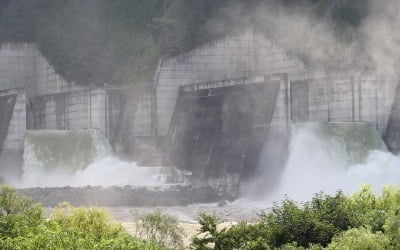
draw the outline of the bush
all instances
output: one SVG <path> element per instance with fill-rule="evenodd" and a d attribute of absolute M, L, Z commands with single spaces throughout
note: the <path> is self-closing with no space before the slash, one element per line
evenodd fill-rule
<path fill-rule="evenodd" d="M 33 228 L 35 228 L 44 221 L 42 205 L 34 203 L 31 199 L 21 196 L 18 193 L 15 189 L 9 186 L 5 185 L 0 185 L 0 238 L 7 237 L 15 237 L 21 234 L 27 233 L 29 231 Z"/>
<path fill-rule="evenodd" d="M 389 238 L 394 249 L 400 249 L 400 215 L 398 214 L 394 214 L 396 215 L 391 216 L 388 218 L 387 219 L 384 226 L 385 233 Z"/>
<path fill-rule="evenodd" d="M 117 238 L 125 233 L 121 225 L 114 223 L 110 216 L 104 209 L 92 208 L 87 209 L 83 208 L 75 208 L 71 206 L 67 203 L 61 203 L 55 210 L 50 219 L 65 228 L 77 230 L 81 234 L 80 237 L 83 238 L 94 238 L 98 240 L 107 239 Z"/>
<path fill-rule="evenodd" d="M 328 246 L 335 250 L 349 243 L 351 245 L 347 249 L 353 249 L 350 238 L 355 236 L 354 242 L 365 240 L 363 246 L 367 247 L 375 241 L 378 246 L 387 247 L 388 241 L 393 249 L 400 249 L 400 191 L 391 187 L 386 187 L 381 196 L 375 195 L 369 186 L 363 186 L 359 192 L 347 197 L 340 191 L 333 195 L 327 195 L 322 193 L 316 194 L 312 200 L 301 204 L 286 198 L 279 204 L 274 205 L 271 211 L 262 213 L 254 224 L 242 222 L 227 229 L 217 230 L 218 221 L 216 216 L 201 214 L 199 220 L 201 227 L 199 233 L 192 241 L 192 248 L 197 249 L 321 249 Z M 369 229 L 354 229 L 363 227 Z M 334 237 L 335 242 L 331 243 Z"/>
<path fill-rule="evenodd" d="M 390 241 L 387 236 L 380 232 L 374 233 L 369 229 L 363 228 L 358 229 L 354 228 L 347 231 L 333 238 L 332 243 L 326 248 L 329 250 L 342 250 L 346 249 L 357 250 L 382 250 L 393 249 L 390 244 Z"/>
<path fill-rule="evenodd" d="M 298 246 L 297 242 L 293 242 L 284 245 L 277 249 L 282 250 L 307 250 L 305 249 L 314 250 L 321 250 L 326 249 L 319 245 L 315 245 L 313 244 L 308 247 L 310 248 L 306 248 L 299 246 Z"/>
<path fill-rule="evenodd" d="M 252 224 L 243 222 L 236 225 L 218 230 L 217 226 L 220 222 L 215 215 L 208 215 L 200 212 L 199 217 L 199 223 L 201 226 L 197 235 L 192 240 L 191 249 L 200 249 L 204 250 L 209 249 L 244 249 L 248 250 L 255 249 L 269 249 L 269 243 L 266 237 L 267 233 L 263 224 L 259 223 Z"/>
<path fill-rule="evenodd" d="M 333 236 L 338 233 L 358 225 L 358 222 L 348 204 L 348 198 L 345 197 L 342 192 L 337 192 L 334 196 L 325 195 L 321 193 L 315 195 L 311 202 L 307 202 L 303 204 L 299 204 L 287 198 L 279 205 L 275 205 L 270 213 L 261 215 L 261 221 L 267 229 L 268 233 L 267 236 L 272 247 L 279 247 L 285 244 L 296 242 L 300 246 L 307 247 L 311 244 L 319 244 L 326 247 L 330 242 Z"/>
<path fill-rule="evenodd" d="M 162 248 L 154 243 L 139 240 L 129 235 L 120 225 L 113 222 L 110 217 L 104 210 L 92 208 L 91 209 L 75 208 L 65 203 L 56 208 L 50 219 L 46 220 L 43 215 L 43 209 L 40 204 L 34 203 L 32 200 L 20 195 L 14 188 L 0 184 L 0 249 L 22 249 L 26 250 L 47 249 L 135 249 L 153 250 Z"/>
<path fill-rule="evenodd" d="M 168 249 L 183 249 L 183 230 L 178 225 L 178 220 L 174 217 L 169 215 L 165 215 L 158 211 L 150 213 L 136 217 L 136 236 L 143 239 L 158 243 L 160 245 Z"/>

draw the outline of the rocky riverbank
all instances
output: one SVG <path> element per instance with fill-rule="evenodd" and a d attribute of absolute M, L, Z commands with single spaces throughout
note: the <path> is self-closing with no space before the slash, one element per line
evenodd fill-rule
<path fill-rule="evenodd" d="M 115 186 L 106 188 L 89 186 L 85 187 L 63 187 L 41 188 L 35 188 L 19 189 L 20 193 L 31 198 L 37 202 L 39 202 L 48 207 L 53 207 L 62 202 L 68 202 L 74 206 L 100 206 L 104 207 L 127 206 L 139 207 L 148 206 L 185 206 L 190 204 L 199 203 L 220 202 L 230 198 L 227 194 L 209 187 L 200 187 L 176 185 L 171 186 L 157 187 L 145 187 L 135 188 L 130 186 L 120 187 Z"/>

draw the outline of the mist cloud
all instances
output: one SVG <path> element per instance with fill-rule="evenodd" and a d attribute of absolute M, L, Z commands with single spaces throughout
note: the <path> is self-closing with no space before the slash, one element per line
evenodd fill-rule
<path fill-rule="evenodd" d="M 387 1 L 353 1 L 359 3 L 346 11 L 347 16 L 341 17 L 336 17 L 338 11 L 346 1 L 332 1 L 321 13 L 316 7 L 304 4 L 283 5 L 274 1 L 269 1 L 256 4 L 251 4 L 241 1 L 237 1 L 221 9 L 218 16 L 210 19 L 206 25 L 208 34 L 228 33 L 240 33 L 247 29 L 253 29 L 287 51 L 290 55 L 300 58 L 307 66 L 323 68 L 327 70 L 341 68 L 356 70 L 375 69 L 387 73 L 396 73 L 398 63 L 400 59 L 400 33 L 396 30 L 400 25 L 400 18 L 398 14 L 400 9 L 400 2 L 393 0 Z"/>

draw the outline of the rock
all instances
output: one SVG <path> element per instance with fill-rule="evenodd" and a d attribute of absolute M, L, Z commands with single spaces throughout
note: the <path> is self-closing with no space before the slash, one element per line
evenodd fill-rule
<path fill-rule="evenodd" d="M 222 200 L 218 202 L 218 206 L 221 207 L 226 206 L 228 202 L 226 200 Z"/>

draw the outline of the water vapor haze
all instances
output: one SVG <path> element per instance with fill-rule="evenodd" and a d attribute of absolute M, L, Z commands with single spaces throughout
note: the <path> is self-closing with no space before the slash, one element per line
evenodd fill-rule
<path fill-rule="evenodd" d="M 141 187 L 162 186 L 168 184 L 168 177 L 173 173 L 172 169 L 169 174 L 165 169 L 157 167 L 138 167 L 135 162 L 128 163 L 120 160 L 112 156 L 108 156 L 97 160 L 84 169 L 76 171 L 75 173 L 69 173 L 61 169 L 47 170 L 43 170 L 36 168 L 25 167 L 25 171 L 22 180 L 15 181 L 11 184 L 21 188 L 40 187 L 60 187 L 69 186 L 73 187 L 96 186 L 106 187 L 115 186 L 124 186 Z M 32 164 L 30 161 L 24 164 Z"/>
<path fill-rule="evenodd" d="M 328 140 L 314 133 L 314 131 L 306 128 L 295 134 L 291 140 L 289 158 L 280 182 L 272 193 L 264 194 L 264 200 L 267 204 L 271 204 L 276 201 L 280 201 L 285 195 L 298 201 L 307 201 L 316 193 L 322 191 L 329 194 L 334 194 L 337 190 L 341 190 L 348 194 L 358 191 L 362 184 L 367 184 L 371 185 L 374 191 L 379 193 L 385 185 L 400 185 L 400 157 L 392 154 L 386 151 L 371 149 L 366 159 L 358 163 L 349 163 L 349 159 L 354 152 L 350 152 L 343 143 L 343 138 L 332 138 Z M 349 138 L 349 140 L 356 140 L 356 138 Z"/>
<path fill-rule="evenodd" d="M 228 31 L 232 34 L 238 34 L 249 29 L 271 41 L 277 46 L 283 48 L 291 57 L 298 58 L 302 61 L 306 69 L 313 70 L 320 70 L 329 76 L 337 70 L 352 73 L 356 76 L 370 70 L 390 77 L 396 84 L 399 78 L 400 47 L 400 34 L 398 30 L 400 23 L 400 2 L 395 0 L 387 1 L 326 1 L 328 6 L 323 13 L 318 13 L 318 6 L 307 4 L 307 1 L 292 1 L 297 3 L 284 5 L 275 1 L 266 1 L 252 5 L 239 1 L 222 9 L 219 16 L 209 20 L 207 26 L 210 33 L 219 33 Z M 336 144 L 322 140 L 310 132 L 302 132 L 291 139 L 289 158 L 279 184 L 273 194 L 264 196 L 265 201 L 270 202 L 281 200 L 285 194 L 297 200 L 307 200 L 315 193 L 322 191 L 330 193 L 340 189 L 348 193 L 358 190 L 359 186 L 366 183 L 371 184 L 375 191 L 380 191 L 383 185 L 389 184 L 398 185 L 400 178 L 400 158 L 388 152 L 380 150 L 371 150 L 368 157 L 362 162 L 350 165 L 345 159 L 348 152 Z M 353 8 L 347 8 L 346 3 L 352 5 Z M 339 9 L 345 10 L 338 14 Z M 260 185 L 255 189 L 260 191 Z M 389 92 L 387 96 L 394 96 Z M 393 100 L 384 100 L 389 103 Z"/>
<path fill-rule="evenodd" d="M 397 64 L 400 58 L 400 36 L 397 30 L 400 23 L 400 18 L 399 14 L 400 2 L 394 0 L 384 1 L 327 1 L 328 7 L 319 9 L 318 3 L 311 4 L 306 1 L 295 1 L 290 4 L 283 5 L 278 1 L 266 1 L 256 4 L 251 4 L 241 1 L 234 2 L 220 11 L 218 16 L 210 19 L 207 24 L 208 33 L 212 34 L 227 33 L 239 33 L 251 28 L 287 51 L 290 55 L 301 58 L 307 67 L 317 67 L 327 70 L 341 68 L 354 70 L 377 69 L 384 72 L 397 73 Z"/>

